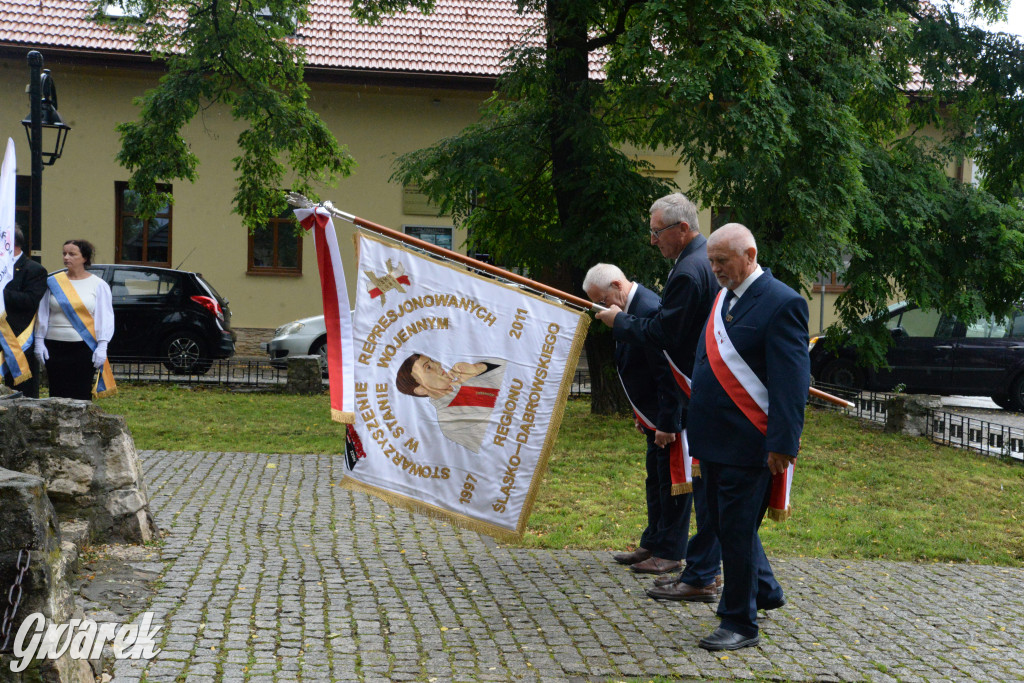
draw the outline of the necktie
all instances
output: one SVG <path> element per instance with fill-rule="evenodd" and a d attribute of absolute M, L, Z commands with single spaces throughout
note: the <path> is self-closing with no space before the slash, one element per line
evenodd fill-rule
<path fill-rule="evenodd" d="M 731 301 L 735 298 L 735 293 L 731 290 L 727 290 L 725 294 L 721 313 L 723 320 L 727 322 L 731 320 L 731 316 L 727 314 L 729 313 Z"/>

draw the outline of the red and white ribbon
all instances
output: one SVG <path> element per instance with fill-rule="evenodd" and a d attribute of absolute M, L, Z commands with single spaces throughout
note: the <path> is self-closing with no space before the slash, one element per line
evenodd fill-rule
<path fill-rule="evenodd" d="M 319 206 L 312 209 L 295 209 L 294 214 L 304 229 L 313 231 L 317 260 L 321 283 L 323 306 L 327 337 L 327 359 L 332 420 L 350 424 L 354 422 L 354 389 L 352 325 L 351 310 L 342 262 L 335 229 L 331 215 Z"/>
<path fill-rule="evenodd" d="M 709 321 L 705 329 L 705 342 L 710 365 L 718 381 L 734 403 L 762 434 L 767 435 L 769 404 L 768 390 L 735 348 L 727 332 L 721 313 L 725 298 L 723 289 L 718 293 Z M 794 466 L 792 462 L 784 473 L 773 475 L 769 506 L 769 515 L 772 519 L 783 520 L 789 516 L 791 510 L 790 497 Z"/>
<path fill-rule="evenodd" d="M 672 485 L 671 490 L 671 495 L 680 495 L 692 492 L 692 485 L 694 473 L 693 462 L 689 452 L 685 429 L 681 433 L 677 433 L 675 441 L 669 444 L 670 472 Z M 630 403 L 638 422 L 649 430 L 656 431 L 656 425 L 641 412 L 633 402 L 620 375 L 619 376 L 627 399 Z"/>

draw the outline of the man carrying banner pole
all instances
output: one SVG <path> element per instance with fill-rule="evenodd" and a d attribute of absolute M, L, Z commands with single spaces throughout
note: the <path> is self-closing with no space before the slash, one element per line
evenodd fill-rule
<path fill-rule="evenodd" d="M 808 310 L 804 298 L 757 265 L 757 245 L 748 228 L 732 222 L 712 233 L 706 249 L 716 278 L 725 287 L 716 298 L 714 308 L 699 341 L 693 375 L 688 438 L 695 458 L 699 458 L 707 493 L 711 521 L 721 542 L 725 581 L 717 611 L 721 626 L 698 643 L 707 650 L 734 650 L 759 644 L 757 609 L 772 610 L 787 602 L 766 558 L 757 531 L 770 504 L 786 511 L 788 502 L 773 500 L 773 477 L 787 485 L 774 487 L 786 495 L 799 445 L 809 387 Z"/>
<path fill-rule="evenodd" d="M 684 194 L 676 193 L 660 198 L 650 208 L 650 243 L 658 248 L 663 256 L 674 261 L 663 291 L 660 306 L 656 314 L 648 318 L 629 315 L 614 304 L 595 316 L 612 328 L 616 340 L 650 347 L 664 353 L 684 394 L 682 418 L 683 428 L 688 426 L 689 375 L 692 371 L 697 343 L 719 287 L 708 263 L 705 238 L 700 234 L 696 207 Z M 677 578 L 659 577 L 647 592 L 653 598 L 699 602 L 715 602 L 721 580 L 719 572 L 721 552 L 707 517 L 703 483 L 700 477 L 693 477 L 692 492 L 698 532 L 686 545 L 686 568 Z M 674 435 L 660 433 L 655 437 L 658 445 L 668 444 Z M 683 528 L 689 529 L 689 510 Z"/>
<path fill-rule="evenodd" d="M 671 449 L 681 449 L 684 442 L 678 437 L 666 446 L 660 446 L 655 441 L 657 431 L 679 435 L 681 414 L 680 395 L 665 356 L 649 345 L 639 345 L 617 342 L 614 354 L 617 371 L 628 400 L 633 408 L 638 429 L 646 435 L 646 484 L 647 526 L 641 536 L 639 547 L 636 551 L 617 554 L 613 556 L 618 563 L 631 565 L 632 570 L 639 573 L 661 574 L 678 570 L 685 552 L 688 530 L 682 523 L 688 521 L 689 498 L 685 495 L 673 495 L 672 456 Z M 627 279 L 622 270 L 611 264 L 600 263 L 591 268 L 584 279 L 583 288 L 591 300 L 603 306 L 613 304 L 620 307 L 628 314 L 640 317 L 650 317 L 658 311 L 659 297 L 649 289 Z M 679 465 L 685 466 L 683 454 L 678 454 Z M 684 483 L 690 479 L 684 471 Z"/>

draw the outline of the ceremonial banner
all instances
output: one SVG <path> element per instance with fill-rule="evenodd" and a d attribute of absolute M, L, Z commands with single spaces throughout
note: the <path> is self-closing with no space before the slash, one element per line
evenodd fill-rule
<path fill-rule="evenodd" d="M 9 138 L 6 146 L 4 158 L 0 170 L 0 293 L 13 277 L 14 257 L 13 253 L 16 209 L 16 159 L 13 139 Z M 5 307 L 2 296 L 0 296 L 0 314 L 4 313 Z"/>
<path fill-rule="evenodd" d="M 510 540 L 521 537 L 547 460 L 554 442 L 590 318 L 582 311 L 361 231 L 356 237 L 359 257 L 356 309 L 353 328 L 355 361 L 355 436 L 348 453 L 345 486 L 370 493 L 407 508 L 448 519 L 458 525 Z"/>

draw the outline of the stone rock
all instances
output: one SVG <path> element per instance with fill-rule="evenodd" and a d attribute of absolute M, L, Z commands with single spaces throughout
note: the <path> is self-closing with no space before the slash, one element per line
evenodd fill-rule
<path fill-rule="evenodd" d="M 40 477 L 0 468 L 0 557 L 24 549 L 49 552 L 59 545 L 59 529 L 56 514 L 46 494 L 45 483 Z M 0 570 L 5 565 L 0 562 Z M 13 560 L 9 566 L 15 566 Z"/>
<path fill-rule="evenodd" d="M 10 646 L 14 645 L 14 637 L 26 617 L 39 612 L 47 622 L 65 623 L 77 612 L 68 580 L 68 574 L 77 558 L 77 553 L 66 552 L 62 541 L 55 511 L 47 495 L 44 480 L 40 477 L 0 468 L 0 588 L 5 593 L 18 583 L 18 608 L 11 626 L 12 638 Z M 53 681 L 59 683 L 92 683 L 95 679 L 90 662 L 64 656 L 54 660 L 34 660 L 24 672 L 15 673 L 10 670 L 10 657 L 0 655 L 0 683 L 39 681 Z M 19 562 L 23 562 L 27 551 L 28 565 L 23 575 L 18 569 Z"/>
<path fill-rule="evenodd" d="M 287 379 L 285 387 L 286 394 L 303 394 L 307 395 L 318 394 L 323 391 L 322 382 L 322 373 L 318 356 L 306 355 L 308 356 L 292 356 L 287 359 Z"/>
<path fill-rule="evenodd" d="M 109 415 L 90 402 L 67 399 L 34 399 L 13 398 L 0 401 L 0 467 L 35 475 L 46 481 L 48 497 L 61 518 L 81 518 L 89 521 L 91 539 L 98 542 L 145 542 L 159 536 L 148 506 L 148 496 L 142 474 L 142 467 L 130 433 L 122 416 Z"/>
<path fill-rule="evenodd" d="M 884 431 L 894 433 L 901 433 L 912 436 L 928 436 L 927 426 L 928 415 L 931 411 L 941 409 L 941 401 L 939 397 L 930 395 L 896 394 L 886 399 L 886 419 Z"/>

